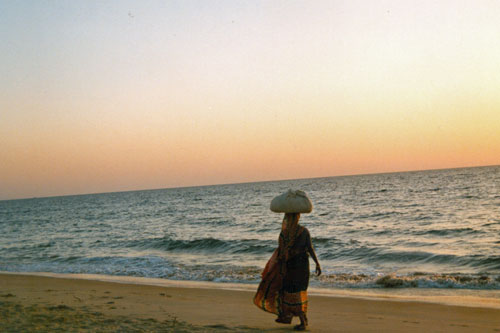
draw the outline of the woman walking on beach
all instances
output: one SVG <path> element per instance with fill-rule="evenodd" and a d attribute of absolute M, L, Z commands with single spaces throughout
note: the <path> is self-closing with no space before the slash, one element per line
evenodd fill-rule
<path fill-rule="evenodd" d="M 306 194 L 301 191 L 290 191 L 272 200 L 271 210 L 285 213 L 279 238 L 279 245 L 268 262 L 262 274 L 262 279 L 254 299 L 254 304 L 263 310 L 279 315 L 275 322 L 286 324 L 290 324 L 294 316 L 298 316 L 301 324 L 294 326 L 295 330 L 304 330 L 308 324 L 307 313 L 308 302 L 307 291 L 309 280 L 309 263 L 308 256 L 310 255 L 316 264 L 316 275 L 321 275 L 320 265 L 314 250 L 309 232 L 306 228 L 298 224 L 300 217 L 300 213 L 309 213 L 312 209 L 312 205 Z"/>

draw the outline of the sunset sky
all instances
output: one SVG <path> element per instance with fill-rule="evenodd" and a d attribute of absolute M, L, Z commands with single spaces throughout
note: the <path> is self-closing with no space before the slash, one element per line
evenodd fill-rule
<path fill-rule="evenodd" d="M 500 164 L 500 1 L 187 1 L 0 1 L 0 199 L 5 199 L 298 178 Z"/>

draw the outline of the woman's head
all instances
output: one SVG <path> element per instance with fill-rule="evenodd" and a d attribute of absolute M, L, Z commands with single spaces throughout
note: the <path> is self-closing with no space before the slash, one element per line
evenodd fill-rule
<path fill-rule="evenodd" d="M 285 213 L 283 221 L 282 228 L 284 230 L 288 230 L 290 231 L 298 226 L 298 222 L 300 218 L 300 213 Z"/>
<path fill-rule="evenodd" d="M 300 213 L 285 213 L 285 217 L 283 217 L 287 220 L 293 221 L 298 223 L 298 222 L 300 218 Z"/>

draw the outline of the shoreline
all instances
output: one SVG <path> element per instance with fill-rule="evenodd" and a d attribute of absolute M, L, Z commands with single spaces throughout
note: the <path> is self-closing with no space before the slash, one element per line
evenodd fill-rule
<path fill-rule="evenodd" d="M 362 300 L 384 300 L 398 302 L 415 302 L 446 305 L 451 306 L 459 306 L 500 309 L 500 290 L 468 289 L 420 288 L 370 288 L 348 289 L 332 288 L 332 289 L 308 287 L 308 295 L 313 296 L 360 299 Z M 170 288 L 205 289 L 256 292 L 258 284 L 203 281 L 179 280 L 172 280 L 157 278 L 106 275 L 102 274 L 77 274 L 42 272 L 16 272 L 0 271 L 0 276 L 5 275 L 24 276 L 45 277 L 63 279 L 85 280 L 135 285 L 154 286 Z"/>
<path fill-rule="evenodd" d="M 255 290 L 245 290 L 210 288 L 208 284 L 201 286 L 166 286 L 125 282 L 100 281 L 86 278 L 43 276 L 39 274 L 0 273 L 0 303 L 1 307 L 0 326 L 9 331 L 32 329 L 37 331 L 70 330 L 86 331 L 147 330 L 157 331 L 161 330 L 185 332 L 196 331 L 215 332 L 228 331 L 254 332 L 259 331 L 280 332 L 293 330 L 293 325 L 280 325 L 274 322 L 275 317 L 260 310 L 251 303 Z M 316 295 L 313 289 L 310 294 L 309 318 L 310 324 L 309 330 L 314 332 L 351 331 L 389 331 L 396 332 L 447 331 L 470 332 L 481 331 L 500 332 L 500 308 L 447 305 L 430 302 L 420 302 L 409 299 L 402 301 L 393 298 L 383 299 L 369 299 L 358 297 Z M 438 299 L 438 295 L 431 297 Z"/>

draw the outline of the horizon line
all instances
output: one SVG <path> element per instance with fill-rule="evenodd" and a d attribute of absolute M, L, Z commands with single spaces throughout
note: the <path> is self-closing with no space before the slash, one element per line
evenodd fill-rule
<path fill-rule="evenodd" d="M 158 188 L 152 188 L 118 191 L 111 191 L 88 193 L 65 194 L 61 195 L 54 195 L 38 197 L 26 197 L 7 199 L 0 199 L 0 202 L 5 201 L 27 200 L 40 199 L 57 198 L 61 197 L 82 196 L 96 195 L 120 193 L 150 191 L 156 191 L 174 189 L 180 189 L 195 188 L 217 186 L 234 185 L 275 182 L 298 180 L 310 180 L 326 178 L 348 177 L 361 176 L 391 174 L 401 173 L 422 172 L 430 171 L 451 170 L 474 168 L 498 167 L 500 164 L 494 164 L 492 165 L 462 166 L 458 167 L 436 168 L 428 169 L 412 170 L 392 171 L 365 173 L 345 174 L 330 176 L 309 177 L 299 178 L 291 178 L 268 180 L 262 180 L 243 182 L 224 183 L 201 185 L 178 186 Z"/>

